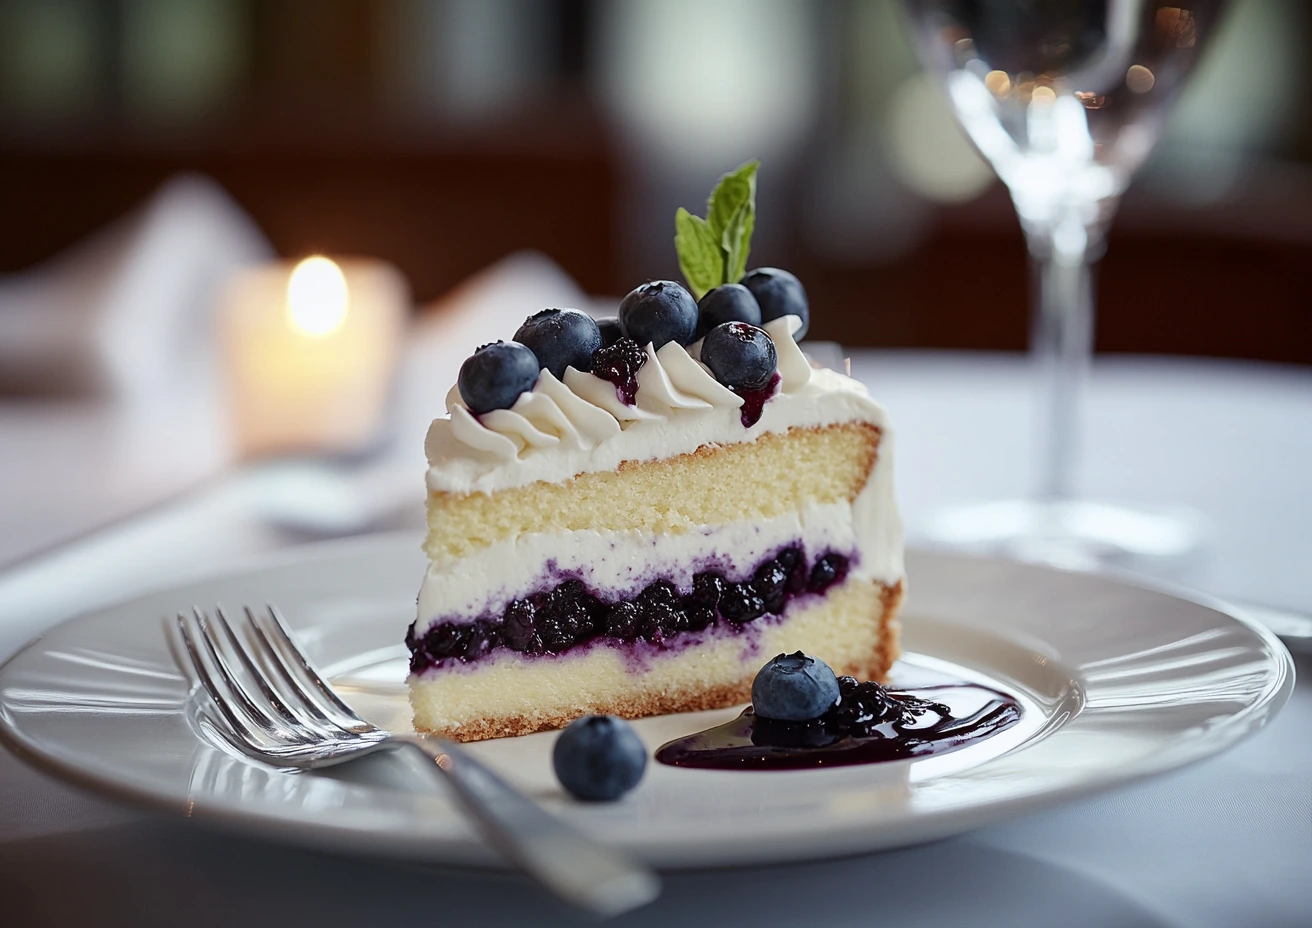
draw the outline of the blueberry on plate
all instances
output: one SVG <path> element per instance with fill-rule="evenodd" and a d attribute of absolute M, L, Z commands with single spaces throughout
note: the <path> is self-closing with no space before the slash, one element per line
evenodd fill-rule
<path fill-rule="evenodd" d="M 698 319 L 698 307 L 691 294 L 678 283 L 670 281 L 653 281 L 640 285 L 623 298 L 619 306 L 618 317 L 626 335 L 643 348 L 650 343 L 657 349 L 671 341 L 685 346 L 694 340 Z"/>
<path fill-rule="evenodd" d="M 538 359 L 532 350 L 519 342 L 497 342 L 481 347 L 461 365 L 458 380 L 460 396 L 471 411 L 478 414 L 511 407 L 522 393 L 532 390 L 538 378 L 540 370 Z"/>
<path fill-rule="evenodd" d="M 805 721 L 819 718 L 839 702 L 841 689 L 833 670 L 824 662 L 798 651 L 790 655 L 780 654 L 766 664 L 757 674 L 752 684 L 752 703 L 755 714 L 766 718 L 784 721 Z"/>
<path fill-rule="evenodd" d="M 761 309 L 756 299 L 748 289 L 741 284 L 729 283 L 712 289 L 705 294 L 698 303 L 699 317 L 697 337 L 702 338 L 712 329 L 723 323 L 734 321 L 760 326 L 762 322 Z"/>
<path fill-rule="evenodd" d="M 610 347 L 624 337 L 624 332 L 618 318 L 611 317 L 596 320 L 602 339 L 601 348 Z"/>
<path fill-rule="evenodd" d="M 647 762 L 646 750 L 633 728 L 626 722 L 614 716 L 587 716 L 573 722 L 561 732 L 554 746 L 552 758 L 556 776 L 567 791 L 577 799 L 588 801 L 612 801 L 635 787 L 642 778 Z"/>
<path fill-rule="evenodd" d="M 798 342 L 804 338 L 809 328 L 809 303 L 804 289 L 798 278 L 790 272 L 775 268 L 759 268 L 746 273 L 741 282 L 755 297 L 760 307 L 762 322 L 768 322 L 786 315 L 798 315 L 801 320 L 801 327 L 793 336 Z"/>
<path fill-rule="evenodd" d="M 529 317 L 514 335 L 514 341 L 523 344 L 532 350 L 541 365 L 559 379 L 563 377 L 566 367 L 571 366 L 583 372 L 591 371 L 593 353 L 602 346 L 602 335 L 596 322 L 587 314 L 575 309 L 551 309 L 543 310 Z"/>
<path fill-rule="evenodd" d="M 768 385 L 777 367 L 777 353 L 773 341 L 763 329 L 743 322 L 728 322 L 715 327 L 706 335 L 701 348 L 701 360 L 721 384 L 736 390 L 759 390 Z"/>

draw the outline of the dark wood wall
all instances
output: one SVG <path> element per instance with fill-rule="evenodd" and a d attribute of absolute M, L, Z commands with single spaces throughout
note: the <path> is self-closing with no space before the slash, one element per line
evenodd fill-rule
<path fill-rule="evenodd" d="M 550 0 L 550 72 L 528 101 L 476 126 L 458 126 L 427 113 L 407 121 L 380 99 L 379 15 L 387 5 L 349 0 L 272 0 L 240 6 L 251 45 L 235 100 L 196 122 L 144 123 L 125 98 L 114 50 L 125 7 L 117 0 L 104 0 L 103 88 L 83 111 L 59 115 L 0 112 L 0 274 L 34 266 L 131 208 L 176 171 L 200 170 L 224 186 L 286 256 L 316 251 L 378 255 L 401 266 L 420 300 L 432 299 L 483 266 L 516 249 L 535 248 L 554 258 L 591 293 L 621 294 L 637 283 L 633 273 L 667 273 L 671 255 L 635 256 L 624 223 L 637 183 L 607 122 L 588 74 L 595 2 Z M 1149 180 L 1132 189 L 1113 230 L 1099 279 L 1097 344 L 1101 350 L 1195 354 L 1312 363 L 1312 118 L 1292 122 L 1280 153 L 1259 153 L 1246 182 L 1206 209 L 1154 198 Z M 788 267 L 801 276 L 812 296 L 815 335 L 854 345 L 1021 349 L 1027 333 L 1027 278 L 1023 240 L 1006 194 L 996 185 L 972 204 L 939 208 L 915 248 L 893 260 L 831 259 L 810 245 L 802 233 L 806 185 L 798 177 L 834 140 L 831 127 L 818 132 L 791 165 L 768 164 L 784 180 L 772 183 L 771 222 L 785 226 L 752 260 Z M 853 5 L 835 1 L 822 5 L 840 37 Z M 1312 94 L 1302 94 L 1302 115 L 1312 114 Z"/>
<path fill-rule="evenodd" d="M 315 251 L 380 255 L 402 267 L 420 300 L 435 298 L 466 276 L 513 250 L 534 247 L 555 259 L 590 292 L 620 294 L 638 282 L 622 279 L 617 217 L 627 175 L 606 144 L 542 152 L 469 149 L 440 152 L 255 150 L 187 154 L 119 150 L 38 154 L 0 151 L 0 272 L 17 271 L 47 258 L 138 203 L 174 171 L 197 170 L 216 178 L 255 219 L 281 254 L 293 256 Z M 1150 204 L 1140 211 L 1155 217 L 1149 223 L 1131 214 L 1113 232 L 1098 278 L 1098 348 L 1105 351 L 1178 353 L 1312 363 L 1312 242 L 1173 224 Z M 968 209 L 942 211 L 932 233 L 913 252 L 891 263 L 835 263 L 808 251 L 798 237 L 786 236 L 759 259 L 791 268 L 803 278 L 813 299 L 815 336 L 871 346 L 1019 349 L 1025 346 L 1027 286 L 1024 243 L 1004 194 L 996 190 Z"/>

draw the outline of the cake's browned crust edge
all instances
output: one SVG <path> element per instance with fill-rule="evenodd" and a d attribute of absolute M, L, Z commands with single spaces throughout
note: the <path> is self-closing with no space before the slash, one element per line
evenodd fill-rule
<path fill-rule="evenodd" d="M 529 717 L 521 716 L 471 721 L 454 730 L 427 730 L 432 733 L 460 742 L 469 742 L 524 735 L 561 728 L 578 718 L 588 714 L 609 714 L 628 719 L 724 708 L 750 701 L 752 676 L 748 676 L 733 684 L 686 694 L 666 694 L 614 701 L 569 713 Z M 883 682 L 899 654 L 900 626 L 896 616 L 904 594 L 904 580 L 891 585 L 881 584 L 880 600 L 882 608 L 878 648 L 864 664 L 859 662 L 833 667 L 836 674 Z"/>

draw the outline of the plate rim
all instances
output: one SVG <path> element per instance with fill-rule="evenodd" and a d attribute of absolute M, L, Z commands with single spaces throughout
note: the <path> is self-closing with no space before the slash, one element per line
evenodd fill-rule
<path fill-rule="evenodd" d="M 1223 744 L 1201 743 L 1140 763 L 1130 773 L 1101 768 L 1076 782 L 1032 794 L 997 797 L 973 806 L 922 810 L 915 816 L 917 837 L 875 845 L 861 839 L 868 825 L 828 833 L 838 840 L 827 852 L 762 856 L 760 863 L 827 859 L 923 843 L 967 831 L 1020 814 L 1038 811 L 1187 767 L 1234 747 L 1270 723 L 1288 701 L 1296 683 L 1296 662 L 1280 638 L 1221 598 L 1174 583 L 1118 570 L 1090 572 L 920 546 L 908 546 L 909 559 L 928 558 L 1039 571 L 1103 580 L 1139 591 L 1160 594 L 1214 611 L 1254 634 L 1268 649 L 1267 684 L 1262 693 L 1226 719 L 1227 735 Z M 161 791 L 140 787 L 45 751 L 27 737 L 0 700 L 0 744 L 25 763 L 65 783 L 112 800 L 230 834 L 254 836 L 292 844 L 402 860 L 421 859 L 448 867 L 505 868 L 481 841 L 417 841 L 317 819 L 272 817 L 260 811 L 213 802 L 187 804 Z M 11 668 L 34 653 L 50 633 L 157 595 L 180 591 L 201 583 L 237 579 L 255 570 L 275 569 L 413 539 L 413 533 L 385 532 L 308 543 L 233 559 L 209 570 L 110 601 L 49 625 L 0 664 L 0 686 Z M 689 864 L 669 863 L 658 853 L 652 863 L 663 870 L 706 870 L 752 863 L 741 855 L 721 863 L 699 859 Z"/>

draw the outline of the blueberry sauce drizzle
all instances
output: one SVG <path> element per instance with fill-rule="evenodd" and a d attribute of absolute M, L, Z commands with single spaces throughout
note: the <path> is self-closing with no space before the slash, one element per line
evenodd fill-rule
<path fill-rule="evenodd" d="M 745 401 L 740 409 L 742 425 L 746 428 L 750 428 L 758 422 L 762 414 L 765 403 L 775 395 L 781 381 L 781 377 L 776 371 L 765 386 L 754 390 L 730 388 Z"/>
<path fill-rule="evenodd" d="M 683 633 L 699 632 L 713 626 L 736 630 L 766 615 L 781 615 L 789 602 L 798 595 L 819 594 L 845 579 L 851 565 L 848 556 L 828 550 L 808 564 L 800 546 L 785 547 L 759 564 L 749 578 L 734 583 L 715 570 L 695 574 L 691 591 L 685 595 L 671 582 L 658 579 L 629 600 L 605 601 L 578 579 L 569 579 L 546 591 L 512 601 L 500 616 L 484 615 L 471 622 L 441 622 L 416 637 L 413 624 L 406 636 L 411 671 L 416 673 L 449 661 L 473 662 L 501 648 L 529 654 L 564 652 L 601 638 L 619 642 L 645 641 L 664 646 L 676 643 Z"/>
<path fill-rule="evenodd" d="M 637 373 L 647 361 L 647 355 L 635 341 L 626 337 L 622 337 L 612 345 L 603 347 L 594 352 L 592 360 L 592 373 L 599 378 L 614 384 L 619 401 L 631 406 L 635 404 L 638 390 Z"/>
<path fill-rule="evenodd" d="M 1023 712 L 1018 701 L 1002 692 L 967 682 L 937 683 L 901 691 L 840 676 L 841 702 L 822 718 L 807 722 L 783 722 L 755 716 L 751 707 L 726 724 L 669 742 L 657 750 L 654 759 L 667 765 L 703 769 L 746 770 L 780 770 L 876 763 L 947 753 L 968 746 L 1018 724 Z"/>

